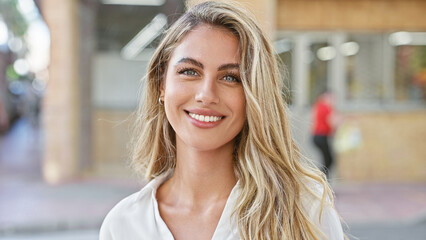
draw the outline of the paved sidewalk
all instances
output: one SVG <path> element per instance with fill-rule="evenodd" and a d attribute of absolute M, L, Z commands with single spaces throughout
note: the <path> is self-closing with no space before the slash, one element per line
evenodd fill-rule
<path fill-rule="evenodd" d="M 426 183 L 424 184 L 368 183 L 360 184 L 338 184 L 334 189 L 336 196 L 335 202 L 337 209 L 345 221 L 352 225 L 368 224 L 369 225 L 376 223 L 385 224 L 408 224 L 426 220 Z"/>
<path fill-rule="evenodd" d="M 60 231 L 52 232 L 48 232 L 32 233 L 13 235 L 0 236 L 0 240 L 99 240 L 99 229 L 83 229 L 81 230 Z"/>
<path fill-rule="evenodd" d="M 63 184 L 56 186 L 50 186 L 40 181 L 31 182 L 23 180 L 21 181 L 0 181 L 0 235 L 49 231 L 53 231 L 83 229 L 98 229 L 107 212 L 120 200 L 124 197 L 139 190 L 141 185 L 135 181 L 114 179 L 78 179 L 72 182 Z"/>

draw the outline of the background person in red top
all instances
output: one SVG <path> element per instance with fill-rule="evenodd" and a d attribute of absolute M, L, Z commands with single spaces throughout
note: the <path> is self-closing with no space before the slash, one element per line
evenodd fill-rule
<path fill-rule="evenodd" d="M 313 140 L 314 144 L 320 151 L 322 155 L 323 159 L 323 165 L 322 169 L 325 174 L 329 179 L 329 169 L 333 166 L 334 160 L 333 154 L 329 140 L 333 132 L 335 123 L 335 116 L 333 108 L 333 102 L 334 96 L 330 91 L 326 91 L 319 96 L 314 104 L 312 111 L 313 127 Z"/>

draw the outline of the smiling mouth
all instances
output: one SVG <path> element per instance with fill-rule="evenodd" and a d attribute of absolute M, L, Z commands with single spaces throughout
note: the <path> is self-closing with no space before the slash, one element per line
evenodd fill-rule
<path fill-rule="evenodd" d="M 186 111 L 185 111 L 190 117 L 199 121 L 204 122 L 216 122 L 221 120 L 225 116 L 210 116 L 197 114 Z"/>

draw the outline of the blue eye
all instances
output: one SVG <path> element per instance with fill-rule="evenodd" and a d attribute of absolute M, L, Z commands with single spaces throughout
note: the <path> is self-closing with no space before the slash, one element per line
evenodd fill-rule
<path fill-rule="evenodd" d="M 180 71 L 179 70 L 179 74 L 183 74 L 189 76 L 197 76 L 198 74 L 197 72 L 191 69 L 185 69 Z"/>
<path fill-rule="evenodd" d="M 240 82 L 240 79 L 238 77 L 231 75 L 227 75 L 223 77 L 224 80 L 228 82 Z"/>

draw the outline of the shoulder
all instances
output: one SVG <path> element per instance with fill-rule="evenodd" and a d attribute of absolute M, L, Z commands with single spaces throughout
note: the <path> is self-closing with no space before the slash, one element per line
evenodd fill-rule
<path fill-rule="evenodd" d="M 339 216 L 335 208 L 333 203 L 327 195 L 322 202 L 322 197 L 324 193 L 324 187 L 319 183 L 310 179 L 306 184 L 306 189 L 302 191 L 301 195 L 301 200 L 303 208 L 308 218 L 324 235 L 324 239 L 335 240 L 340 240 L 344 238 L 342 227 Z"/>
<path fill-rule="evenodd" d="M 132 210 L 136 207 L 140 207 L 140 205 L 144 203 L 143 195 L 141 194 L 143 191 L 142 189 L 141 191 L 134 193 L 131 195 L 123 199 L 114 206 L 110 211 L 105 218 L 104 222 L 108 222 L 112 221 L 119 220 L 122 218 L 126 217 L 127 214 L 132 212 Z"/>
<path fill-rule="evenodd" d="M 100 240 L 108 240 L 117 239 L 113 236 L 122 235 L 118 232 L 120 232 L 123 227 L 133 218 L 132 215 L 135 212 L 134 209 L 140 208 L 147 204 L 143 199 L 144 198 L 140 199 L 140 195 L 143 190 L 139 191 L 141 192 L 137 192 L 125 198 L 115 205 L 110 211 L 105 218 L 102 224 L 100 231 Z"/>
<path fill-rule="evenodd" d="M 156 190 L 155 186 L 156 182 L 154 179 L 139 191 L 123 199 L 112 208 L 103 221 L 100 231 L 100 240 L 125 239 L 130 239 L 132 238 L 128 235 L 138 230 L 133 227 L 145 227 L 148 232 L 151 225 L 150 223 L 154 221 L 153 202 L 152 197 Z"/>

